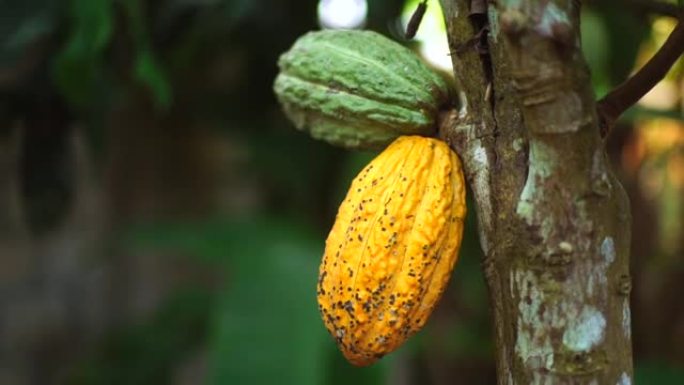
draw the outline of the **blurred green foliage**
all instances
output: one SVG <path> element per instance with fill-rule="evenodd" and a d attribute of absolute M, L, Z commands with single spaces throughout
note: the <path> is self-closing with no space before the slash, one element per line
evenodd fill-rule
<path fill-rule="evenodd" d="M 240 226 L 240 230 L 227 228 L 225 234 L 238 235 L 224 249 L 231 266 L 228 287 L 219 300 L 213 326 L 212 351 L 213 377 L 210 382 L 216 384 L 239 383 L 265 384 L 269 383 L 318 384 L 322 382 L 326 360 L 321 351 L 329 340 L 327 334 L 319 322 L 314 287 L 317 280 L 317 257 L 321 252 L 320 244 L 311 233 L 297 229 L 290 223 L 281 225 L 269 222 L 261 224 Z"/>
<path fill-rule="evenodd" d="M 663 362 L 638 362 L 635 366 L 635 374 L 634 383 L 642 385 L 660 385 L 658 384 L 671 385 L 680 384 L 684 383 L 684 369 L 680 366 L 669 365 Z"/>
<path fill-rule="evenodd" d="M 98 84 L 102 80 L 104 65 L 104 53 L 112 38 L 113 32 L 113 7 L 112 0 L 70 0 L 70 9 L 68 10 L 70 30 L 70 35 L 66 42 L 64 47 L 55 60 L 55 82 L 70 102 L 74 105 L 80 107 L 85 107 L 95 95 Z"/>
<path fill-rule="evenodd" d="M 320 321 L 315 296 L 319 257 L 322 252 L 322 242 L 315 232 L 303 225 L 296 225 L 291 221 L 268 218 L 254 218 L 249 220 L 219 219 L 197 223 L 166 223 L 141 225 L 131 228 L 126 236 L 124 244 L 138 252 L 149 250 L 167 251 L 197 259 L 201 263 L 214 265 L 225 273 L 225 282 L 213 306 L 192 305 L 212 321 L 194 325 L 195 330 L 208 330 L 208 338 L 194 341 L 198 344 L 208 344 L 212 353 L 208 384 L 268 384 L 272 383 L 295 384 L 349 383 L 342 380 L 350 379 L 357 383 L 379 383 L 386 375 L 386 364 L 369 369 L 351 370 L 348 364 L 340 362 L 341 358 Z M 155 348 L 146 344 L 159 341 L 140 339 L 137 348 L 142 352 Z M 165 381 L 133 382 L 129 380 L 126 384 L 161 383 Z M 100 384 L 96 380 L 79 384 Z M 329 381 L 330 373 L 335 373 Z"/>
<path fill-rule="evenodd" d="M 149 321 L 112 332 L 96 348 L 93 354 L 71 369 L 66 383 L 73 385 L 110 385 L 127 384 L 134 385 L 170 383 L 174 368 L 182 358 L 187 357 L 199 340 L 205 338 L 207 321 L 214 301 L 212 292 L 196 288 L 187 288 L 174 291 Z"/>
<path fill-rule="evenodd" d="M 168 108 L 171 103 L 171 87 L 150 46 L 150 38 L 146 29 L 146 22 L 144 18 L 141 2 L 137 0 L 125 0 L 123 2 L 128 24 L 128 28 L 136 50 L 136 57 L 134 67 L 135 78 L 140 82 L 148 87 L 157 106 L 163 108 Z"/>

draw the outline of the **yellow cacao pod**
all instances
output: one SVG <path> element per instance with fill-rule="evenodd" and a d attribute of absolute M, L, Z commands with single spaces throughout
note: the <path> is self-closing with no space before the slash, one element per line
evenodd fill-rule
<path fill-rule="evenodd" d="M 462 237 L 463 221 L 466 212 L 464 180 L 460 161 L 445 143 L 436 139 L 417 136 L 404 136 L 398 138 L 360 172 L 352 183 L 348 193 L 340 207 L 333 227 L 327 239 L 318 282 L 318 303 L 326 328 L 336 340 L 345 357 L 353 364 L 360 366 L 368 365 L 397 348 L 409 337 L 422 328 L 446 287 L 456 260 Z"/>

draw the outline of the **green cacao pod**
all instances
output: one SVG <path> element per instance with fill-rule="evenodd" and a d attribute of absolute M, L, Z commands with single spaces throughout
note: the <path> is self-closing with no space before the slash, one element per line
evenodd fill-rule
<path fill-rule="evenodd" d="M 314 138 L 324 140 L 332 144 L 348 148 L 380 148 L 402 135 L 431 135 L 436 132 L 438 110 L 448 101 L 448 87 L 441 77 L 423 63 L 413 52 L 397 43 L 371 31 L 345 30 L 325 30 L 306 34 L 299 39 L 290 50 L 282 55 L 279 61 L 280 72 L 275 81 L 275 92 L 287 115 L 299 129 L 308 131 Z"/>

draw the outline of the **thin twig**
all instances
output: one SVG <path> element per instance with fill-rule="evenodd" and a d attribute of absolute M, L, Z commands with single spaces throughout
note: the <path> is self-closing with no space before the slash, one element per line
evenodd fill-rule
<path fill-rule="evenodd" d="M 622 113 L 637 102 L 659 82 L 663 79 L 672 66 L 684 53 L 684 26 L 680 20 L 677 25 L 663 45 L 647 63 L 633 75 L 601 99 L 597 105 L 601 128 L 601 136 L 605 138 L 615 122 Z"/>

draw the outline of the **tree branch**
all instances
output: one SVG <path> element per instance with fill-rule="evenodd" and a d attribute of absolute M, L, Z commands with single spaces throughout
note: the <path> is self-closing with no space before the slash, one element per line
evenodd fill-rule
<path fill-rule="evenodd" d="M 684 53 L 684 26 L 680 21 L 657 53 L 636 73 L 601 99 L 598 103 L 598 113 L 600 121 L 601 136 L 605 138 L 609 133 L 616 120 L 630 107 L 636 103 L 660 81 L 662 80 L 672 66 Z"/>

